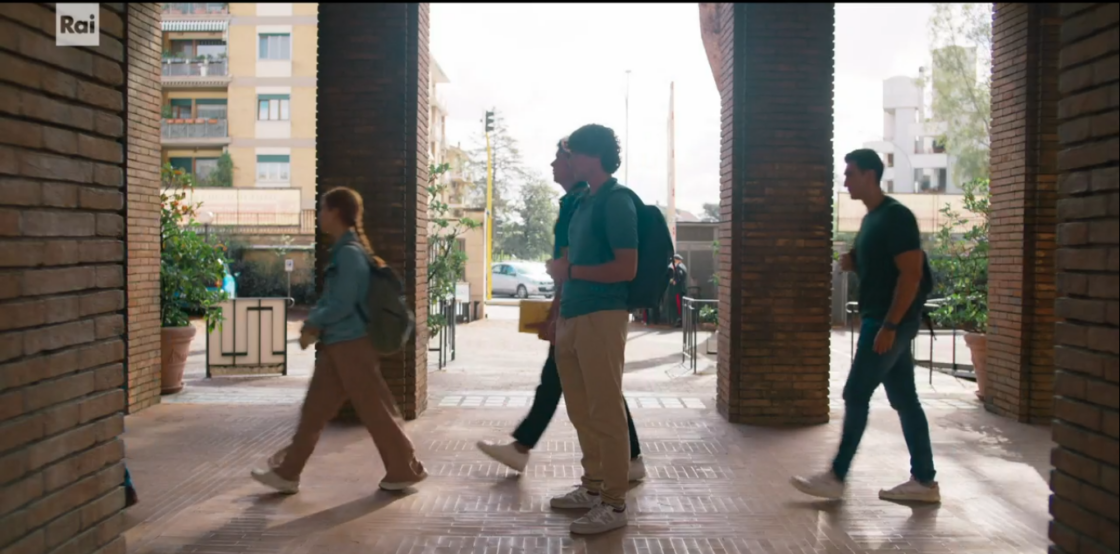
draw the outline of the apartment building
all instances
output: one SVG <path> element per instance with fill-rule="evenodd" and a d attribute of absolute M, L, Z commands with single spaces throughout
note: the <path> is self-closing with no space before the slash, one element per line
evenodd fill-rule
<path fill-rule="evenodd" d="M 163 104 L 161 135 L 163 161 L 193 174 L 199 187 L 193 199 L 202 202 L 207 218 L 217 225 L 253 226 L 262 232 L 275 227 L 313 233 L 316 177 L 315 164 L 317 45 L 317 3 L 166 3 L 162 5 L 163 54 L 162 71 Z"/>

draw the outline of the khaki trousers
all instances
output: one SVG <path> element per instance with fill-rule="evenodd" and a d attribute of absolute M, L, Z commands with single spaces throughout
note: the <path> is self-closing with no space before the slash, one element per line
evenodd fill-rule
<path fill-rule="evenodd" d="M 622 380 L 629 313 L 623 310 L 597 312 L 569 319 L 560 318 L 556 331 L 556 361 L 569 417 L 576 430 L 582 451 L 583 485 L 590 490 L 601 492 L 604 503 L 616 506 L 625 505 L 629 476 L 630 447 L 626 408 L 622 391 Z"/>
<path fill-rule="evenodd" d="M 268 463 L 280 478 L 297 481 L 316 445 L 322 431 L 348 398 L 376 445 L 386 470 L 385 482 L 415 482 L 423 471 L 423 465 L 416 459 L 413 445 L 403 430 L 402 421 L 389 389 L 379 369 L 378 356 L 369 340 L 365 338 L 322 347 L 301 412 L 300 420 L 290 445 L 273 456 Z"/>

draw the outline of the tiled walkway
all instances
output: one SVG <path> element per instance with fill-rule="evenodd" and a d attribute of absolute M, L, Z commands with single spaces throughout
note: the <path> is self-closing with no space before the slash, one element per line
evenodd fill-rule
<path fill-rule="evenodd" d="M 503 439 L 524 415 L 544 349 L 517 336 L 504 350 L 525 359 L 484 364 L 465 350 L 447 372 L 431 373 L 429 411 L 406 425 L 432 477 L 409 496 L 391 496 L 376 489 L 383 470 L 375 449 L 361 427 L 328 428 L 303 477 L 303 492 L 285 499 L 270 494 L 248 479 L 248 471 L 285 443 L 297 416 L 296 406 L 242 403 L 168 403 L 127 418 L 127 459 L 142 500 L 129 511 L 129 553 L 439 554 L 664 553 L 993 553 L 1045 552 L 1048 514 L 1049 429 L 1018 424 L 977 410 L 968 384 L 935 374 L 934 385 L 923 384 L 944 500 L 941 506 L 909 506 L 877 500 L 877 490 L 905 479 L 908 460 L 896 417 L 880 402 L 852 472 L 849 498 L 839 503 L 813 502 L 788 486 L 790 473 L 820 470 L 835 450 L 841 413 L 828 425 L 796 429 L 770 429 L 727 424 L 712 410 L 713 375 L 679 376 L 653 361 L 666 358 L 648 341 L 649 359 L 638 359 L 625 378 L 650 476 L 631 491 L 631 526 L 590 540 L 569 535 L 568 524 L 577 515 L 549 509 L 547 498 L 574 485 L 580 473 L 576 436 L 561 409 L 521 478 L 480 454 L 473 445 L 477 439 Z M 301 393 L 300 376 L 282 380 L 282 388 Z M 198 389 L 222 390 L 226 384 L 188 385 L 188 393 Z"/>

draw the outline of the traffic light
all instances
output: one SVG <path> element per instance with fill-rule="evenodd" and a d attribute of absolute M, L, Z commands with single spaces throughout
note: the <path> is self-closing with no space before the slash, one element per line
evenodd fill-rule
<path fill-rule="evenodd" d="M 494 131 L 494 111 L 487 111 L 485 114 L 485 132 L 490 133 Z"/>

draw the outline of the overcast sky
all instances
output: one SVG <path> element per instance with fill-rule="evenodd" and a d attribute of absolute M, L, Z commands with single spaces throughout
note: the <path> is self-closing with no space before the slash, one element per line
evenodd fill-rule
<path fill-rule="evenodd" d="M 481 128 L 482 113 L 494 106 L 502 113 L 528 164 L 548 177 L 556 141 L 584 123 L 599 123 L 614 128 L 623 142 L 623 160 L 629 159 L 629 184 L 648 202 L 665 202 L 667 182 L 667 122 L 670 82 L 675 80 L 677 185 L 677 207 L 699 213 L 704 202 L 719 202 L 720 101 L 700 36 L 697 4 L 478 4 L 432 3 L 431 8 L 431 52 L 451 81 L 438 89 L 449 110 L 448 143 L 471 147 Z M 917 76 L 918 67 L 929 62 L 927 27 L 931 4 L 837 4 L 834 155 L 838 172 L 842 171 L 842 154 L 882 135 L 882 80 L 898 75 Z M 631 70 L 629 82 L 629 139 L 626 134 L 626 70 Z"/>

